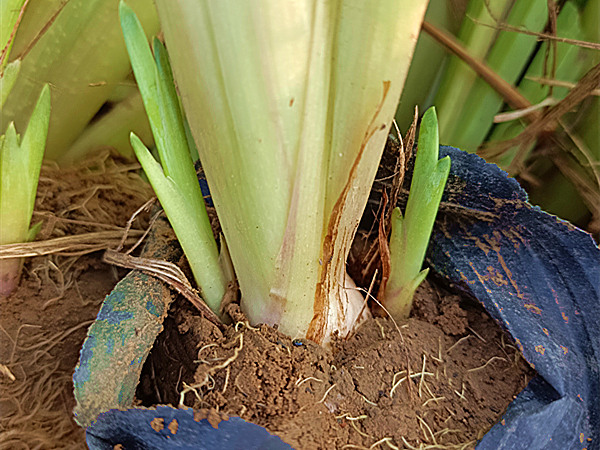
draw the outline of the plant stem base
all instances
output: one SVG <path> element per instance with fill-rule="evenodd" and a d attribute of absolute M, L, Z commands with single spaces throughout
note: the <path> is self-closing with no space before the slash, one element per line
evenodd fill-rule
<path fill-rule="evenodd" d="M 349 444 L 369 447 L 379 440 L 389 438 L 394 445 L 405 446 L 402 437 L 411 445 L 433 444 L 432 432 L 437 442 L 449 445 L 473 442 L 498 420 L 514 396 L 526 385 L 533 373 L 500 330 L 480 307 L 456 296 L 439 295 L 432 291 L 428 294 L 421 293 L 415 304 L 416 318 L 399 324 L 402 337 L 389 319 L 369 319 L 348 341 L 335 341 L 330 351 L 309 341 L 292 339 L 267 326 L 249 328 L 242 314 L 234 315 L 233 324 L 223 332 L 199 317 L 184 303 L 177 301 L 165 323 L 165 328 L 149 358 L 142 376 L 138 396 L 146 407 L 156 403 L 179 404 L 183 385 L 194 386 L 182 395 L 185 406 L 214 409 L 264 426 L 295 448 L 340 448 Z M 459 430 L 451 433 L 443 433 L 444 429 Z"/>

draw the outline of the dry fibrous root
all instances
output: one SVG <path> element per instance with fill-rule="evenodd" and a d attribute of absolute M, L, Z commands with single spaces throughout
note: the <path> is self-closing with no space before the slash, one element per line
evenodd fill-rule
<path fill-rule="evenodd" d="M 141 180 L 137 173 L 140 165 L 128 163 L 113 159 L 108 152 L 103 152 L 78 165 L 67 168 L 59 168 L 48 164 L 42 167 L 34 216 L 45 222 L 40 233 L 40 238 L 44 239 L 74 234 L 73 228 L 80 232 L 85 231 L 122 230 L 135 209 L 145 203 L 153 195 L 150 186 Z M 107 209 L 104 204 L 118 198 L 122 207 Z"/>
<path fill-rule="evenodd" d="M 70 418 L 71 403 L 67 399 L 71 394 L 72 388 L 71 373 L 60 369 L 60 362 L 51 354 L 52 349 L 78 330 L 89 325 L 88 321 L 49 336 L 39 331 L 39 327 L 25 324 L 12 333 L 0 326 L 1 342 L 6 344 L 7 353 L 2 357 L 2 366 L 6 368 L 0 377 L 0 407 L 2 411 L 0 415 L 0 449 L 25 449 L 80 448 L 83 441 L 83 431 Z"/>
<path fill-rule="evenodd" d="M 336 419 L 352 432 L 350 442 L 341 448 L 369 449 L 378 448 L 407 449 L 461 449 L 474 448 L 476 443 L 473 434 L 467 434 L 465 429 L 457 425 L 454 417 L 457 412 L 449 405 L 467 404 L 480 390 L 480 384 L 486 370 L 509 371 L 518 363 L 519 353 L 517 348 L 505 342 L 503 337 L 498 348 L 489 347 L 466 366 L 457 366 L 454 355 L 463 351 L 464 344 L 479 340 L 485 343 L 485 339 L 472 328 L 467 327 L 470 333 L 454 342 L 446 340 L 439 336 L 436 345 L 429 343 L 429 348 L 420 354 L 420 361 L 417 366 L 414 353 L 411 358 L 413 362 L 412 370 L 407 370 L 407 366 L 400 364 L 387 381 L 386 396 L 391 401 L 413 401 L 415 405 L 414 423 L 421 433 L 404 436 L 400 431 L 387 433 L 383 428 L 381 435 L 371 406 L 377 406 L 366 399 L 364 409 L 353 407 L 336 412 Z M 385 328 L 378 321 L 373 328 L 380 331 L 383 340 L 397 331 L 388 324 Z M 409 335 L 410 324 L 401 324 L 399 328 Z M 479 431 L 477 439 L 481 438 L 488 429 L 484 426 Z M 296 384 L 301 385 L 312 378 L 300 378 Z M 327 385 L 327 380 L 311 379 Z M 365 368 L 353 363 L 356 370 Z M 407 388 L 412 384 L 412 395 Z"/>
<path fill-rule="evenodd" d="M 180 392 L 180 396 L 179 407 L 185 407 L 185 400 L 186 394 L 192 392 L 200 403 L 203 404 L 202 391 L 211 390 L 215 387 L 213 375 L 222 369 L 226 369 L 226 376 L 224 386 L 221 392 L 225 392 L 229 383 L 229 366 L 239 355 L 244 345 L 244 334 L 241 330 L 245 327 L 253 329 L 247 322 L 236 322 L 235 329 L 237 333 L 238 346 L 233 349 L 232 355 L 220 363 L 215 365 L 211 365 L 212 361 L 198 360 L 198 362 L 203 362 L 207 364 L 207 368 L 201 381 L 191 385 L 183 382 L 183 388 Z M 201 348 L 198 352 L 199 358 L 203 350 L 211 346 L 209 345 Z"/>
<path fill-rule="evenodd" d="M 38 257 L 25 270 L 29 275 L 38 279 L 40 284 L 49 283 L 56 292 L 56 296 L 46 302 L 45 308 L 58 300 L 76 280 L 78 273 L 72 271 L 75 261 L 82 255 L 119 246 L 126 233 L 126 244 L 134 244 L 144 232 L 148 225 L 149 213 L 138 215 L 133 223 L 128 223 L 131 214 L 152 197 L 152 189 L 137 175 L 138 165 L 113 159 L 108 152 L 103 152 L 73 167 L 63 168 L 47 164 L 42 167 L 32 224 L 42 222 L 42 227 L 34 242 L 0 245 L 0 258 L 19 257 Z"/>

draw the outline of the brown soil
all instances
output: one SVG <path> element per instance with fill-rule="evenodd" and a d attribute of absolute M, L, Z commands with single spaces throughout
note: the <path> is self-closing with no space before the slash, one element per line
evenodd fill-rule
<path fill-rule="evenodd" d="M 437 444 L 452 448 L 468 448 L 498 420 L 512 398 L 523 388 L 533 374 L 503 333 L 474 302 L 454 296 L 431 284 L 421 289 L 410 321 L 397 325 L 381 317 L 364 324 L 349 340 L 335 342 L 329 351 L 307 341 L 294 341 L 268 326 L 251 328 L 233 306 L 234 324 L 221 330 L 198 316 L 195 309 L 179 298 L 145 367 L 138 394 L 142 403 L 182 403 L 200 409 L 200 413 L 215 422 L 225 414 L 235 415 L 267 427 L 297 449 L 330 448 L 426 448 Z M 74 255 L 54 254 L 27 260 L 21 285 L 11 297 L 0 302 L 0 449 L 41 448 L 85 448 L 83 432 L 72 420 L 73 399 L 71 378 L 87 328 L 95 316 L 102 300 L 123 274 L 100 262 L 101 253 L 82 255 L 79 247 Z M 46 167 L 40 183 L 35 220 L 45 220 L 38 240 L 105 230 L 122 231 L 129 217 L 150 195 L 148 188 L 129 172 L 134 168 L 100 158 L 89 167 L 66 172 Z M 147 214 L 133 225 L 138 231 L 147 227 Z"/>
<path fill-rule="evenodd" d="M 20 449 L 85 448 L 83 430 L 76 425 L 71 418 L 74 405 L 72 376 L 87 329 L 95 317 L 103 299 L 117 282 L 110 267 L 99 262 L 95 254 L 91 257 L 82 257 L 75 263 L 79 274 L 73 284 L 58 296 L 55 287 L 50 280 L 41 281 L 34 275 L 40 261 L 33 260 L 26 267 L 27 272 L 19 288 L 8 299 L 0 300 L 0 360 L 15 377 L 13 382 L 6 373 L 0 377 L 0 449 Z"/>
<path fill-rule="evenodd" d="M 420 289 L 411 320 L 397 325 L 389 319 L 377 318 L 363 324 L 349 340 L 337 340 L 329 351 L 309 341 L 291 339 L 269 326 L 250 327 L 234 306 L 233 324 L 223 331 L 201 318 L 184 301 L 177 302 L 146 365 L 138 393 L 144 404 L 161 403 L 179 404 L 240 417 L 266 427 L 297 449 L 368 448 L 426 448 L 437 445 L 446 448 L 472 448 L 478 439 L 497 422 L 514 396 L 525 387 L 533 373 L 499 328 L 475 302 L 452 295 L 428 283 Z"/>
<path fill-rule="evenodd" d="M 94 319 L 102 301 L 123 274 L 101 262 L 101 252 L 80 256 L 86 249 L 79 247 L 72 252 L 67 248 L 63 252 L 27 259 L 20 286 L 10 297 L 0 299 L 0 449 L 86 449 L 83 430 L 72 421 L 73 396 L 72 376 L 87 329 Z M 34 222 L 43 220 L 43 227 L 36 240 L 43 240 L 109 230 L 115 231 L 116 243 L 131 215 L 151 196 L 151 190 L 131 171 L 137 167 L 113 161 L 104 154 L 82 166 L 67 170 L 44 166 L 38 189 Z M 148 218 L 146 214 L 132 228 L 139 230 L 147 225 Z M 94 246 L 102 246 L 103 242 L 95 242 Z"/>

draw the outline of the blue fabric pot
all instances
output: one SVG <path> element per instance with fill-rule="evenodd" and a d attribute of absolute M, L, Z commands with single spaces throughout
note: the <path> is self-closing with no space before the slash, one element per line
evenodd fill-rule
<path fill-rule="evenodd" d="M 479 301 L 496 321 L 510 333 L 528 361 L 539 374 L 513 402 L 503 418 L 478 444 L 477 449 L 600 449 L 600 250 L 590 235 L 530 205 L 525 192 L 501 170 L 478 157 L 450 147 L 440 147 L 440 155 L 451 155 L 452 166 L 443 201 L 452 206 L 439 213 L 426 261 L 436 272 Z M 162 325 L 168 306 L 160 282 L 147 279 L 152 285 L 146 293 L 135 292 L 135 278 L 144 275 L 134 271 L 125 278 L 106 299 L 95 323 L 89 330 L 74 377 L 77 421 L 87 427 L 88 445 L 93 449 L 112 449 L 121 442 L 127 449 L 194 448 L 291 448 L 265 430 L 238 418 L 232 418 L 215 429 L 205 420 L 194 422 L 192 411 L 161 407 L 154 409 L 136 409 L 131 407 L 141 368 Z M 163 430 L 159 433 L 149 425 L 157 417 L 165 423 L 176 422 L 179 426 L 175 434 Z"/>

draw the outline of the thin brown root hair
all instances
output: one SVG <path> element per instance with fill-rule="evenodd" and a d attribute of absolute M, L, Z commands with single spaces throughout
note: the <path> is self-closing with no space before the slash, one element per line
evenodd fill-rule
<path fill-rule="evenodd" d="M 27 449 L 56 448 L 57 442 L 61 442 L 61 448 L 80 448 L 83 440 L 83 431 L 65 413 L 65 397 L 70 395 L 72 389 L 71 374 L 63 372 L 59 367 L 60 363 L 49 352 L 39 349 L 32 349 L 33 345 L 29 345 L 15 354 L 8 365 L 15 375 L 15 381 L 8 383 L 0 383 L 1 390 L 0 401 L 3 405 L 3 410 L 0 416 L 0 450 L 20 448 Z M 57 343 L 41 335 L 27 336 L 27 340 L 41 340 L 43 344 L 52 346 Z M 69 333 L 63 333 L 62 337 L 55 335 L 51 338 L 57 340 L 66 337 Z M 23 348 L 15 340 L 15 348 Z"/>

